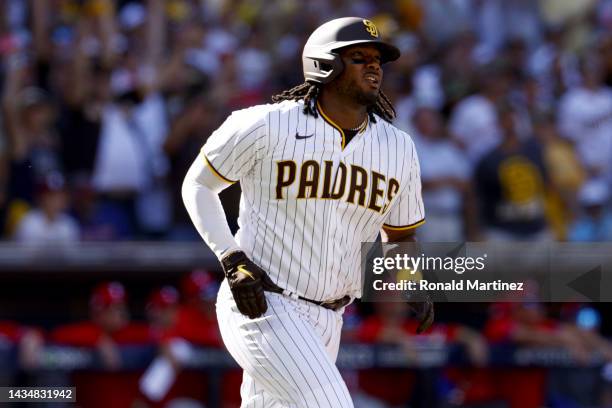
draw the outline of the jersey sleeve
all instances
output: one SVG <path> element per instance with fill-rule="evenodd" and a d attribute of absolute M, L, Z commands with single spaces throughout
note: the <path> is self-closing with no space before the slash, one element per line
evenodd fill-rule
<path fill-rule="evenodd" d="M 203 160 L 208 164 L 216 175 L 228 183 L 235 183 L 251 170 L 255 163 L 258 152 L 262 149 L 264 136 L 266 135 L 266 128 L 265 115 L 259 114 L 250 109 L 233 112 L 226 120 L 209 138 L 202 149 Z"/>
<path fill-rule="evenodd" d="M 391 207 L 384 222 L 383 227 L 393 230 L 402 230 L 415 228 L 421 225 L 425 222 L 425 215 L 421 192 L 421 181 L 420 168 L 417 153 L 414 144 L 411 142 L 411 147 L 407 155 L 409 158 L 408 162 L 410 166 L 404 179 L 407 180 L 400 184 L 400 190 Z"/>

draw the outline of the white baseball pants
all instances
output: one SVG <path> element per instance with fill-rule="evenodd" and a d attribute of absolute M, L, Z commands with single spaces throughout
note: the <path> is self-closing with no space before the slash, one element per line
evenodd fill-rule
<path fill-rule="evenodd" d="M 268 310 L 262 317 L 251 319 L 239 313 L 226 280 L 220 288 L 217 300 L 217 317 L 223 340 L 228 350 L 244 371 L 241 389 L 242 407 L 252 408 L 283 407 L 352 408 L 353 404 L 347 388 L 335 364 L 340 342 L 342 322 L 342 312 L 329 310 L 306 301 L 293 299 L 279 294 L 266 292 Z"/>

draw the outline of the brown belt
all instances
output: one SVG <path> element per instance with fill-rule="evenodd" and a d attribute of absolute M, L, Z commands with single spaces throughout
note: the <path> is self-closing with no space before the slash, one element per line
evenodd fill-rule
<path fill-rule="evenodd" d="M 272 288 L 270 287 L 264 287 L 265 290 L 276 293 L 291 297 L 291 298 L 303 300 L 325 308 L 331 310 L 336 311 L 342 308 L 350 303 L 352 298 L 348 295 L 338 299 L 329 301 L 318 301 L 310 299 L 304 297 L 282 289 L 279 287 Z"/>
<path fill-rule="evenodd" d="M 347 295 L 343 297 L 335 300 L 329 301 L 317 301 L 305 298 L 299 295 L 298 298 L 334 311 L 336 311 L 342 308 L 347 305 L 351 302 L 351 296 Z"/>

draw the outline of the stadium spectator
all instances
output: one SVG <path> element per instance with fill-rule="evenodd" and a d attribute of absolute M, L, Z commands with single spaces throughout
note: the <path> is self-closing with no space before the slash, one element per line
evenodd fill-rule
<path fill-rule="evenodd" d="M 68 206 L 68 196 L 65 190 L 64 179 L 58 172 L 47 175 L 38 187 L 37 196 L 38 206 L 28 211 L 17 225 L 14 238 L 18 243 L 41 245 L 65 245 L 73 243 L 79 240 L 79 226 L 75 220 L 65 212 Z"/>
<path fill-rule="evenodd" d="M 549 317 L 543 304 L 536 302 L 526 302 L 524 303 L 506 303 L 494 304 L 491 308 L 491 316 L 484 329 L 485 336 L 493 344 L 511 344 L 539 348 L 561 348 L 567 350 L 579 365 L 586 365 L 590 360 L 593 352 L 597 351 L 603 353 L 604 357 L 609 358 L 610 348 L 609 342 L 603 340 L 596 332 L 597 327 L 590 318 L 589 327 L 579 327 L 577 319 L 569 324 Z M 534 367 L 524 368 L 507 368 L 492 372 L 492 377 L 496 385 L 498 396 L 507 402 L 510 407 L 540 407 L 546 400 L 546 386 L 548 374 L 545 369 Z M 519 395 L 515 392 L 517 386 L 523 391 Z M 567 393 L 568 389 L 560 391 Z"/>
<path fill-rule="evenodd" d="M 450 41 L 457 36 L 461 34 L 466 30 L 474 26 L 476 15 L 476 11 L 469 2 L 459 1 L 448 2 L 441 0 L 435 0 L 422 3 L 424 14 L 423 30 L 427 37 L 431 39 L 434 43 L 444 43 Z"/>
<path fill-rule="evenodd" d="M 171 336 L 180 337 L 196 345 L 215 347 L 222 347 L 223 344 L 219 332 L 215 315 L 214 307 L 219 283 L 210 272 L 203 270 L 195 270 L 183 278 L 181 282 L 181 289 L 182 301 L 177 313 L 176 324 L 171 332 Z"/>
<path fill-rule="evenodd" d="M 581 84 L 571 88 L 563 95 L 558 108 L 558 124 L 561 134 L 574 144 L 582 162 L 591 177 L 610 177 L 612 157 L 612 90 L 603 83 L 603 69 L 601 60 L 595 55 L 588 55 L 583 57 L 580 64 Z"/>
<path fill-rule="evenodd" d="M 74 52 L 72 58 L 66 65 L 64 75 L 69 77 L 62 80 L 63 96 L 58 119 L 58 131 L 61 141 L 61 153 L 64 172 L 71 184 L 80 180 L 91 181 L 98 149 L 104 112 L 112 101 L 111 78 L 112 71 L 110 67 L 104 65 L 104 58 L 97 59 L 87 53 L 86 43 L 91 39 L 91 23 L 85 18 L 76 28 L 74 43 Z"/>
<path fill-rule="evenodd" d="M 465 228 L 474 224 L 476 215 L 474 197 L 469 181 L 471 176 L 469 164 L 460 150 L 448 137 L 445 131 L 442 116 L 434 109 L 420 106 L 414 114 L 413 121 L 415 128 L 413 135 L 421 166 L 421 174 L 424 204 L 427 209 L 427 223 L 417 230 L 420 237 L 424 242 L 455 242 L 462 241 L 465 236 Z"/>
<path fill-rule="evenodd" d="M 57 139 L 52 127 L 53 115 L 53 109 L 48 94 L 40 88 L 34 87 L 21 88 L 26 72 L 25 62 L 19 62 L 19 56 L 15 55 L 7 70 L 3 96 L 3 122 L 6 132 L 8 148 L 6 154 L 7 159 L 6 194 L 5 227 L 7 235 L 11 236 L 15 231 L 16 225 L 27 210 L 34 204 L 36 186 L 43 181 L 48 173 L 60 171 L 60 158 L 57 152 Z"/>
<path fill-rule="evenodd" d="M 35 187 L 48 173 L 61 171 L 61 159 L 57 151 L 58 145 L 57 136 L 53 127 L 54 115 L 54 107 L 47 92 L 40 88 L 33 86 L 24 87 L 24 82 L 28 67 L 24 66 L 25 62 L 19 62 L 19 56 L 13 56 L 16 60 L 9 65 L 4 89 L 3 102 L 4 123 L 8 138 L 9 146 L 10 167 L 8 193 L 11 200 L 22 200 L 29 204 L 33 204 Z"/>
<path fill-rule="evenodd" d="M 481 222 L 485 239 L 495 241 L 526 240 L 524 241 L 550 240 L 551 236 L 547 223 L 545 208 L 546 193 L 549 187 L 540 148 L 533 139 L 523 142 L 516 131 L 516 117 L 515 112 L 510 105 L 505 104 L 498 108 L 496 114 L 499 118 L 502 139 L 501 144 L 488 152 L 477 164 L 474 175 L 474 181 L 479 198 Z"/>
<path fill-rule="evenodd" d="M 166 334 L 173 328 L 176 323 L 177 310 L 179 303 L 179 295 L 177 290 L 172 286 L 164 286 L 151 292 L 147 301 L 146 310 L 147 319 L 151 332 L 153 338 L 159 339 L 163 339 Z"/>
<path fill-rule="evenodd" d="M 358 331 L 357 338 L 362 342 L 369 344 L 384 344 L 397 346 L 404 352 L 409 360 L 418 360 L 419 349 L 423 346 L 436 347 L 445 347 L 455 344 L 462 345 L 465 349 L 470 363 L 480 366 L 488 360 L 488 352 L 486 344 L 478 333 L 464 326 L 455 324 L 434 324 L 431 329 L 421 335 L 415 335 L 419 322 L 409 317 L 409 304 L 398 299 L 397 301 L 383 301 L 374 303 L 375 313 L 364 320 Z M 414 397 L 420 406 L 432 406 L 437 399 L 437 392 L 428 381 L 419 381 L 421 376 L 426 377 L 431 374 L 425 370 L 417 372 L 391 368 L 389 369 L 372 369 L 364 370 L 359 373 L 359 389 L 370 399 L 392 406 L 399 406 L 408 404 Z"/>
<path fill-rule="evenodd" d="M 432 61 L 440 63 L 442 88 L 445 92 L 446 104 L 444 111 L 447 115 L 450 111 L 451 126 L 449 130 L 460 132 L 464 125 L 461 116 L 470 115 L 470 110 L 486 108 L 486 100 L 478 99 L 479 94 L 473 94 L 478 98 L 469 99 L 472 93 L 484 90 L 487 81 L 483 83 L 479 77 L 480 66 L 475 55 L 475 50 L 478 40 L 473 30 L 468 29 L 451 40 Z M 459 104 L 467 101 L 463 106 L 463 111 L 455 120 L 454 113 Z M 458 136 L 452 135 L 460 138 L 467 135 Z M 487 120 L 484 120 L 485 128 Z"/>
<path fill-rule="evenodd" d="M 139 401 L 144 406 L 168 406 L 179 397 L 184 401 L 188 399 L 193 403 L 205 400 L 206 392 L 204 385 L 207 381 L 207 377 L 202 373 L 190 371 L 184 371 L 183 367 L 192 357 L 193 349 L 189 344 L 172 332 L 176 324 L 176 320 L 179 303 L 179 292 L 172 286 L 164 286 L 151 292 L 146 305 L 146 313 L 151 334 L 158 344 L 158 353 L 142 376 L 139 381 L 139 388 L 142 395 Z"/>
<path fill-rule="evenodd" d="M 555 346 L 563 344 L 563 340 L 555 335 L 554 330 L 557 325 L 554 321 L 547 319 L 542 306 L 537 303 L 529 303 L 505 304 L 501 303 L 490 306 L 490 318 L 484 329 L 484 333 L 488 341 L 493 345 L 504 344 L 511 342 L 524 345 Z M 543 405 L 545 400 L 544 390 L 547 376 L 545 370 L 537 368 L 516 369 L 510 368 L 503 370 L 497 370 L 491 373 L 492 380 L 495 385 L 495 394 L 512 408 L 525 407 L 539 407 Z M 515 392 L 516 388 L 522 389 L 520 395 Z M 578 353 L 583 356 L 583 350 Z"/>
<path fill-rule="evenodd" d="M 50 334 L 50 341 L 54 343 L 68 346 L 87 347 L 91 348 L 97 352 L 102 366 L 108 369 L 119 369 L 122 364 L 119 346 L 132 344 L 143 345 L 152 343 L 152 339 L 147 325 L 130 321 L 126 302 L 127 298 L 125 289 L 120 282 L 104 282 L 95 287 L 89 300 L 90 320 L 69 324 L 55 328 Z"/>
<path fill-rule="evenodd" d="M 153 28 L 165 25 L 165 15 L 162 1 L 149 1 L 145 12 L 146 22 L 145 29 L 125 33 L 127 43 L 138 48 L 138 52 L 113 55 L 113 71 L 109 80 L 114 98 L 102 110 L 99 139 L 91 182 L 98 192 L 105 197 L 105 205 L 125 213 L 136 235 L 163 234 L 170 229 L 171 205 L 163 179 L 167 173 L 167 159 L 162 152 L 162 145 L 167 133 L 168 126 L 165 102 L 161 94 L 165 86 L 166 71 L 162 69 L 161 48 L 165 39 L 165 31 Z M 112 40 L 118 37 L 116 24 L 109 24 L 107 29 Z M 105 2 L 106 5 L 100 19 L 113 11 L 112 2 Z"/>
<path fill-rule="evenodd" d="M 540 17 L 538 4 L 528 0 L 520 0 L 512 2 L 506 2 L 499 0 L 481 3 L 477 9 L 477 26 L 481 40 L 479 53 L 485 57 L 489 55 L 494 55 L 498 51 L 510 40 L 518 38 L 533 43 L 539 39 L 542 23 Z"/>
<path fill-rule="evenodd" d="M 137 346 L 153 346 L 153 341 L 148 325 L 130 320 L 127 304 L 127 296 L 124 286 L 118 282 L 102 282 L 94 288 L 89 301 L 90 320 L 58 326 L 49 335 L 50 343 L 62 346 L 82 347 L 91 350 L 94 354 L 95 365 L 103 369 L 92 371 L 77 371 L 72 373 L 71 383 L 79 389 L 79 402 L 85 406 L 92 407 L 130 407 L 138 395 L 138 372 L 120 370 L 126 367 L 122 354 L 122 348 Z"/>
<path fill-rule="evenodd" d="M 468 97 L 460 101 L 453 110 L 449 126 L 450 130 L 465 151 L 470 163 L 474 164 L 485 154 L 498 145 L 501 141 L 502 137 L 497 115 L 496 108 L 507 96 L 510 84 L 510 78 L 506 69 L 497 62 L 484 68 L 480 76 L 481 89 L 480 93 Z"/>
<path fill-rule="evenodd" d="M 29 370 L 38 368 L 41 362 L 42 355 L 41 355 L 44 344 L 44 337 L 42 332 L 38 329 L 22 325 L 14 321 L 0 320 L 0 344 L 11 347 L 17 347 L 18 363 L 24 369 Z"/>
<path fill-rule="evenodd" d="M 204 95 L 209 86 L 205 77 L 197 76 L 185 93 L 176 96 L 184 107 L 177 114 L 171 126 L 168 136 L 165 141 L 163 148 L 169 159 L 170 167 L 168 178 L 170 182 L 173 202 L 180 202 L 182 180 L 193 160 L 193 153 L 199 150 L 208 137 L 214 130 L 214 124 L 218 119 L 217 114 L 219 108 L 213 99 Z M 198 234 L 193 228 L 187 214 L 182 206 L 175 206 L 174 217 L 174 228 L 172 238 L 177 239 L 193 239 Z M 234 200 L 240 200 L 236 196 Z"/>
<path fill-rule="evenodd" d="M 206 384 L 211 380 L 203 373 L 195 373 L 182 370 L 193 352 L 194 347 L 224 348 L 215 315 L 215 304 L 219 283 L 207 270 L 194 270 L 183 278 L 181 282 L 181 289 L 182 301 L 178 308 L 174 325 L 166 333 L 161 340 L 161 356 L 167 359 L 157 363 L 158 367 L 150 366 L 149 371 L 150 376 L 145 376 L 141 381 L 141 392 L 153 401 L 163 401 L 180 396 L 187 396 L 192 399 L 203 400 L 206 395 L 206 387 L 201 384 Z M 227 406 L 240 406 L 240 396 L 241 370 L 231 369 L 224 374 L 220 391 Z M 155 372 L 162 372 L 163 374 L 154 375 Z M 159 366 L 168 366 L 160 369 Z"/>
<path fill-rule="evenodd" d="M 567 89 L 567 87 L 575 84 L 578 79 L 578 75 L 576 71 L 576 55 L 566 49 L 566 29 L 562 26 L 556 25 L 552 25 L 545 28 L 543 41 L 534 46 L 529 55 L 527 61 L 527 75 L 534 77 L 542 89 L 542 97 L 551 105 L 550 108 L 554 109 L 558 100 Z"/>
<path fill-rule="evenodd" d="M 71 195 L 72 199 L 72 213 L 79 223 L 81 231 L 81 241 L 120 241 L 130 239 L 134 237 L 134 232 L 128 215 L 119 208 L 100 199 L 88 178 L 77 178 L 72 183 Z"/>
<path fill-rule="evenodd" d="M 571 143 L 561 137 L 555 125 L 554 116 L 545 113 L 535 116 L 534 125 L 534 135 L 541 147 L 545 168 L 556 196 L 551 196 L 553 208 L 551 220 L 558 239 L 563 240 L 567 237 L 567 230 L 575 215 L 578 207 L 578 193 L 587 176 L 585 171 Z"/>
<path fill-rule="evenodd" d="M 584 368 L 579 366 L 569 370 L 551 369 L 548 391 L 550 399 L 558 404 L 585 406 L 595 406 L 598 402 L 602 387 L 599 373 L 595 370 L 588 369 L 588 365 Z M 612 360 L 612 342 L 600 335 L 601 325 L 601 314 L 591 305 L 574 302 L 563 304 L 560 309 L 560 317 L 566 330 L 574 334 L 579 341 L 588 349 L 591 354 L 590 363 L 595 356 L 596 359 L 602 358 L 607 364 Z"/>
<path fill-rule="evenodd" d="M 612 241 L 612 213 L 609 208 L 610 197 L 608 184 L 602 180 L 591 180 L 586 183 L 580 191 L 578 200 L 581 206 L 578 217 L 570 227 L 568 239 L 571 241 L 580 242 Z"/>
<path fill-rule="evenodd" d="M 7 386 L 19 384 L 34 383 L 34 379 L 38 378 L 37 374 L 42 367 L 44 360 L 44 348 L 45 344 L 42 330 L 24 325 L 12 320 L 0 320 L 0 383 Z"/>

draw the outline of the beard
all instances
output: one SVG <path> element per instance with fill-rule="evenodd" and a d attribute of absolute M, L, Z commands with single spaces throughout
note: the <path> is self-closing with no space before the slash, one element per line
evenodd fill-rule
<path fill-rule="evenodd" d="M 378 100 L 379 94 L 379 90 L 368 92 L 362 90 L 355 80 L 345 82 L 347 81 L 338 81 L 336 84 L 336 89 L 338 93 L 347 97 L 347 99 L 351 99 L 364 106 L 369 108 L 375 106 Z"/>

